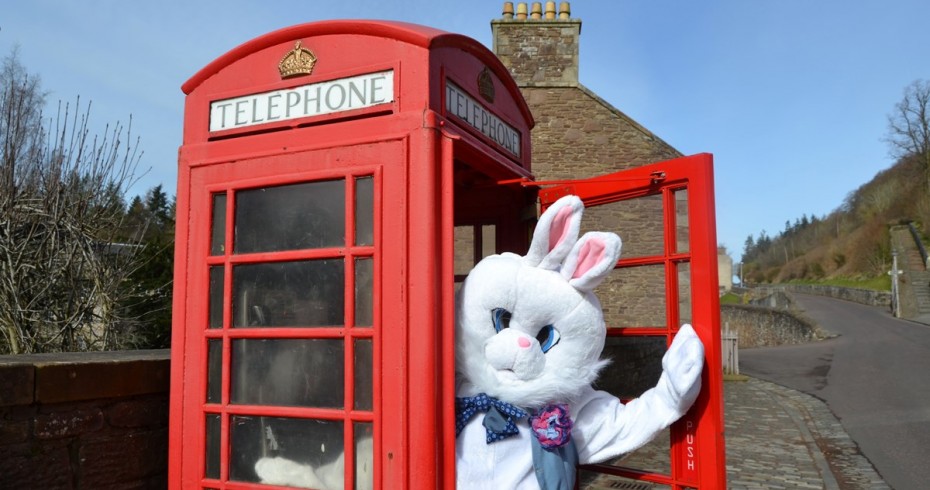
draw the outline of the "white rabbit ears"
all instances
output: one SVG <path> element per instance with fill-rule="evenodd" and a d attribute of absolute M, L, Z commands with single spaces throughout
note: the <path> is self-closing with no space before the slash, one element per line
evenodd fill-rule
<path fill-rule="evenodd" d="M 617 234 L 602 232 L 588 232 L 579 241 L 578 236 L 584 207 L 582 202 L 578 197 L 569 195 L 561 198 L 548 208 L 538 221 L 529 251 L 524 258 L 525 264 L 548 270 L 560 271 L 561 275 L 576 289 L 587 291 L 593 290 L 613 269 L 620 255 L 621 241 Z"/>

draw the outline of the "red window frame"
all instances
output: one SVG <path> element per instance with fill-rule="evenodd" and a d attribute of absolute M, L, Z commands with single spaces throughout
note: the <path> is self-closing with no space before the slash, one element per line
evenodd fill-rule
<path fill-rule="evenodd" d="M 726 487 L 722 374 L 720 354 L 720 322 L 712 154 L 698 154 L 583 180 L 536 183 L 547 187 L 538 192 L 544 209 L 564 195 L 573 194 L 580 197 L 587 207 L 656 195 L 661 196 L 663 212 L 663 253 L 618 260 L 617 269 L 650 266 L 664 266 L 666 318 L 666 325 L 608 326 L 608 337 L 665 337 L 668 346 L 680 327 L 679 279 L 678 272 L 681 265 L 688 264 L 690 269 L 691 322 L 704 345 L 706 361 L 703 372 L 701 394 L 692 409 L 671 427 L 670 474 L 601 464 L 582 466 L 587 471 L 671 486 L 673 490 L 688 488 L 707 489 L 721 489 Z M 677 250 L 676 193 L 687 189 L 688 245 L 687 250 Z"/>

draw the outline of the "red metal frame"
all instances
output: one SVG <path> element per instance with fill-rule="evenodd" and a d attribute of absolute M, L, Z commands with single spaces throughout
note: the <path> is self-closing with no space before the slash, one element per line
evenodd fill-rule
<path fill-rule="evenodd" d="M 671 427 L 671 475 L 604 465 L 585 466 L 586 470 L 667 485 L 677 490 L 684 488 L 717 489 L 726 487 L 723 408 L 723 391 L 720 352 L 720 329 L 717 257 L 712 155 L 699 154 L 584 180 L 560 182 L 553 186 L 540 190 L 540 200 L 545 207 L 567 193 L 579 196 L 587 207 L 654 195 L 662 195 L 664 249 L 661 254 L 620 260 L 616 268 L 630 268 L 646 266 L 662 266 L 665 271 L 666 297 L 666 325 L 608 326 L 608 336 L 636 336 L 665 337 L 668 345 L 680 327 L 678 267 L 690 263 L 692 311 L 691 322 L 705 346 L 706 362 L 702 377 L 702 391 L 694 406 L 682 419 Z M 675 192 L 687 188 L 687 200 L 689 243 L 687 250 L 677 250 Z"/>

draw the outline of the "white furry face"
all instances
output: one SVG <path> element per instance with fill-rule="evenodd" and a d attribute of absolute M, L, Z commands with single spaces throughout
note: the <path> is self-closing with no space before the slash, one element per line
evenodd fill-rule
<path fill-rule="evenodd" d="M 605 362 L 598 360 L 604 345 L 605 331 L 600 305 L 594 295 L 574 288 L 558 272 L 529 266 L 516 254 L 488 256 L 472 269 L 457 298 L 457 330 L 456 349 L 458 375 L 473 385 L 477 392 L 483 392 L 507 402 L 530 409 L 556 402 L 569 402 L 586 386 L 590 385 Z"/>

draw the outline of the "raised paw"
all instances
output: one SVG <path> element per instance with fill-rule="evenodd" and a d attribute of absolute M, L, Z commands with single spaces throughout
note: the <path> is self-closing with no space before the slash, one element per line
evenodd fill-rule
<path fill-rule="evenodd" d="M 682 407 L 687 407 L 691 405 L 699 392 L 701 384 L 701 373 L 704 362 L 704 346 L 691 325 L 685 323 L 679 331 L 665 355 L 662 362 L 663 368 L 673 392 L 679 400 Z"/>

